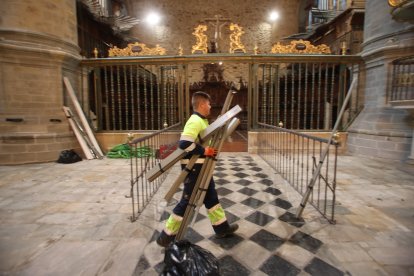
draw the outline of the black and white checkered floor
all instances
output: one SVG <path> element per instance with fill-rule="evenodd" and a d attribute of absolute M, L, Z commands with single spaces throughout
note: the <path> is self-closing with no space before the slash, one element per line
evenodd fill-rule
<path fill-rule="evenodd" d="M 221 204 L 224 208 L 228 219 L 230 223 L 238 223 L 240 227 L 234 236 L 223 239 L 216 239 L 204 208 L 202 207 L 195 223 L 186 233 L 186 239 L 208 250 L 219 259 L 221 274 L 226 275 L 344 275 L 344 273 L 318 256 L 318 251 L 324 243 L 301 230 L 306 221 L 295 219 L 293 207 L 276 183 L 272 179 L 273 171 L 265 171 L 249 154 L 238 154 L 226 155 L 220 158 L 215 169 L 214 177 Z M 159 233 L 155 231 L 153 236 L 136 266 L 135 275 L 158 275 L 163 269 L 164 250 L 156 245 L 155 240 Z M 165 222 L 174 206 L 172 205 L 167 207 L 160 219 L 160 230 Z M 176 200 L 181 197 L 181 190 L 175 196 Z"/>

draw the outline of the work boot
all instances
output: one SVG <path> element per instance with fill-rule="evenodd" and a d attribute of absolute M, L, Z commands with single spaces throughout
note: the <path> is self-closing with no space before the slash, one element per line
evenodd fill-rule
<path fill-rule="evenodd" d="M 228 225 L 223 230 L 219 231 L 217 231 L 215 237 L 219 239 L 224 238 L 230 236 L 239 228 L 238 224 L 234 223 L 236 224 L 229 225 L 226 221 L 225 223 Z"/>
<path fill-rule="evenodd" d="M 156 241 L 157 244 L 162 247 L 168 247 L 169 244 L 175 240 L 176 235 L 170 235 L 166 234 L 164 230 L 160 233 L 160 234 Z"/>

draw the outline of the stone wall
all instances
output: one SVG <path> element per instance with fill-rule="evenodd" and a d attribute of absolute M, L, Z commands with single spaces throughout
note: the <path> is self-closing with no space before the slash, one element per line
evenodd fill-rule
<path fill-rule="evenodd" d="M 231 82 L 236 85 L 236 89 L 241 80 L 245 84 L 248 80 L 248 65 L 245 63 L 230 63 L 228 64 L 224 63 L 220 66 L 223 70 L 223 79 L 227 82 Z M 189 69 L 189 77 L 190 83 L 193 83 L 202 81 L 204 77 L 204 73 L 202 68 L 203 64 L 190 64 Z"/>
<path fill-rule="evenodd" d="M 143 43 L 154 46 L 158 44 L 167 50 L 167 54 L 172 55 L 178 54 L 178 47 L 182 46 L 184 55 L 191 54 L 192 46 L 196 44 L 196 39 L 193 33 L 195 27 L 200 24 L 206 24 L 208 29 L 205 33 L 210 41 L 213 41 L 215 33 L 215 24 L 214 19 L 217 14 L 222 18 L 228 19 L 228 21 L 220 21 L 221 29 L 221 35 L 218 40 L 218 53 L 229 53 L 230 45 L 230 23 L 235 23 L 242 27 L 245 33 L 240 37 L 247 53 L 253 53 L 254 47 L 258 47 L 260 53 L 269 53 L 273 44 L 285 37 L 298 32 L 298 13 L 299 5 L 298 1 L 278 1 L 262 0 L 258 6 L 257 1 L 224 1 L 214 0 L 210 1 L 190 0 L 176 0 L 172 1 L 154 0 L 146 0 L 144 1 L 130 1 L 129 15 L 144 19 L 150 11 L 157 11 L 162 17 L 162 21 L 156 26 L 149 26 L 144 23 L 138 25 L 131 30 L 131 36 L 136 37 Z M 225 81 L 236 83 L 241 79 L 247 81 L 247 73 L 246 66 L 241 64 L 235 65 L 223 64 Z M 202 81 L 203 73 L 201 64 L 193 64 L 190 69 L 190 77 L 191 83 Z M 274 10 L 279 12 L 280 18 L 275 22 L 268 21 L 269 13 Z"/>
<path fill-rule="evenodd" d="M 409 157 L 414 125 L 414 120 L 407 110 L 396 109 L 391 106 L 387 100 L 391 85 L 392 61 L 400 57 L 411 55 L 414 51 L 414 24 L 402 23 L 392 20 L 390 13 L 390 8 L 386 2 L 367 1 L 366 5 L 363 50 L 362 55 L 365 61 L 366 72 L 365 83 L 365 107 L 349 129 L 348 149 L 350 153 L 354 154 L 387 159 L 405 160 Z"/>
<path fill-rule="evenodd" d="M 21 0 L 17 1 L 13 0 L 2 0 L 2 4 L 0 6 L 0 11 L 2 16 L 0 24 L 2 30 L 11 30 L 20 31 L 23 36 L 27 32 L 48 35 L 75 45 L 77 44 L 77 27 L 75 1 L 65 0 L 58 1 L 44 0 Z"/>
<path fill-rule="evenodd" d="M 208 1 L 194 0 L 176 0 L 172 1 L 154 0 L 146 0 L 142 1 L 131 1 L 130 15 L 143 19 L 149 11 L 155 11 L 162 15 L 162 21 L 158 26 L 150 27 L 143 23 L 136 26 L 132 32 L 133 36 L 138 38 L 143 43 L 150 45 L 158 44 L 167 49 L 167 54 L 177 54 L 180 43 L 184 50 L 184 54 L 191 54 L 192 45 L 196 44 L 196 40 L 192 33 L 198 24 L 207 24 L 208 28 L 206 33 L 209 40 L 213 40 L 215 27 L 212 21 L 204 21 L 218 15 L 229 20 L 221 29 L 222 36 L 219 40 L 219 51 L 223 53 L 229 53 L 229 22 L 235 23 L 242 27 L 245 33 L 240 40 L 251 54 L 256 44 L 261 52 L 270 52 L 271 46 L 284 37 L 298 32 L 298 1 L 281 0 L 281 1 L 262 0 L 259 5 L 257 1 L 230 1 L 212 0 Z M 268 21 L 269 12 L 276 9 L 280 15 L 279 20 L 274 23 Z"/>
<path fill-rule="evenodd" d="M 57 1 L 49 0 L 24 0 L 16 1 L 9 0 L 1 2 L 0 11 L 2 17 L 0 21 L 0 74 L 1 78 L 0 103 L 0 164 L 13 164 L 52 161 L 56 160 L 63 149 L 78 148 L 79 146 L 70 129 L 62 110 L 62 105 L 68 103 L 64 96 L 62 77 L 67 76 L 78 84 L 78 64 L 80 59 L 77 41 L 76 1 L 68 0 Z"/>

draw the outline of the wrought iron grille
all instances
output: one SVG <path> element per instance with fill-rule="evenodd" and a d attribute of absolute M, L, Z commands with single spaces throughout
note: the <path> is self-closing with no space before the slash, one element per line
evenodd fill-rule
<path fill-rule="evenodd" d="M 271 63 L 261 64 L 255 69 L 257 78 L 255 82 L 258 111 L 257 121 L 267 124 L 277 126 L 282 122 L 284 127 L 288 129 L 307 130 L 323 130 L 327 131 L 331 130 L 339 112 L 347 90 L 354 74 L 358 74 L 359 68 L 357 64 L 342 64 L 326 62 L 302 62 L 298 61 L 294 63 Z M 346 113 L 341 129 L 344 129 L 362 108 L 360 96 L 355 92 L 353 97 L 348 105 Z"/>
<path fill-rule="evenodd" d="M 398 59 L 393 62 L 393 67 L 392 86 L 390 96 L 390 101 L 414 101 L 414 56 L 404 57 L 405 58 Z"/>
<path fill-rule="evenodd" d="M 105 131 L 128 130 L 152 130 L 161 129 L 174 124 L 179 121 L 179 91 L 180 89 L 178 81 L 179 74 L 177 66 L 167 65 L 118 64 L 113 65 L 105 65 L 94 68 L 93 73 L 94 81 L 93 85 L 95 89 L 91 92 L 95 95 L 91 95 L 91 109 L 97 114 L 98 122 L 98 129 Z"/>
<path fill-rule="evenodd" d="M 219 54 L 215 55 L 199 55 L 180 57 L 175 56 L 133 57 L 86 60 L 82 62 L 85 68 L 90 72 L 89 91 L 84 94 L 89 95 L 91 111 L 97 115 L 98 131 L 158 130 L 180 121 L 184 122 L 190 113 L 190 87 L 193 80 L 189 72 L 190 65 L 193 70 L 202 70 L 203 64 L 221 61 L 229 65 L 249 64 L 238 72 L 246 80 L 247 93 L 243 94 L 246 102 L 247 130 L 256 129 L 258 122 L 277 126 L 281 120 L 285 128 L 301 130 L 322 130 L 329 131 L 335 121 L 350 83 L 354 76 L 360 73 L 359 64 L 362 58 L 355 56 L 316 55 L 280 55 L 276 54 L 254 55 L 232 55 Z M 347 106 L 346 112 L 339 130 L 345 130 L 362 108 L 363 99 L 359 92 L 359 84 L 350 102 Z"/>

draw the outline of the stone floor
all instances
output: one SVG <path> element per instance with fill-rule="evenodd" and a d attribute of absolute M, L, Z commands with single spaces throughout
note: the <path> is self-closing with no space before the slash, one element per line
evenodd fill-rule
<path fill-rule="evenodd" d="M 213 253 L 219 260 L 223 275 L 414 275 L 414 169 L 411 165 L 346 156 L 339 157 L 337 192 L 338 205 L 335 225 L 329 224 L 310 205 L 305 208 L 302 225 L 289 223 L 289 214 L 294 214 L 301 198 L 293 189 L 258 156 L 245 153 L 228 153 L 221 155 L 215 171 L 215 177 L 219 194 L 230 221 L 239 223 L 240 228 L 235 236 L 222 240 L 215 240 L 203 206 L 195 223 L 187 232 L 186 238 Z M 85 161 L 66 165 L 54 163 L 0 167 L 0 275 L 157 275 L 162 270 L 164 254 L 154 241 L 174 203 L 167 205 L 162 199 L 172 182 L 180 172 L 177 165 L 172 169 L 169 176 L 136 222 L 130 223 L 131 201 L 125 197 L 129 192 L 129 171 L 128 160 L 105 159 Z"/>

